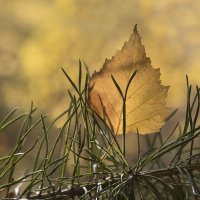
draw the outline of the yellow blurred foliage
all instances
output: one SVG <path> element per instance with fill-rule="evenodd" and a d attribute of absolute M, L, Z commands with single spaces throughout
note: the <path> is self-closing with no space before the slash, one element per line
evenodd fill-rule
<path fill-rule="evenodd" d="M 116 50 L 121 48 L 123 42 L 127 40 L 133 28 L 136 23 L 146 49 L 147 56 L 151 57 L 153 66 L 161 68 L 162 78 L 163 84 L 171 86 L 168 100 L 171 107 L 182 107 L 185 96 L 185 75 L 188 74 L 191 82 L 196 84 L 200 84 L 199 74 L 200 68 L 199 64 L 200 50 L 200 11 L 200 1 L 176 0 L 161 1 L 155 0 L 144 1 L 140 0 L 112 0 L 108 1 L 104 0 L 99 1 L 95 0 L 46 0 L 42 1 L 38 0 L 33 1 L 21 0 L 6 1 L 0 0 L 0 6 L 1 10 L 0 15 L 0 85 L 1 104 L 9 108 L 19 106 L 26 109 L 32 99 L 41 108 L 46 112 L 55 115 L 64 110 L 67 104 L 67 91 L 70 87 L 60 69 L 61 66 L 67 70 L 74 80 L 77 80 L 78 62 L 79 58 L 87 63 L 91 72 L 95 69 L 99 69 L 104 61 L 106 57 L 110 58 Z"/>

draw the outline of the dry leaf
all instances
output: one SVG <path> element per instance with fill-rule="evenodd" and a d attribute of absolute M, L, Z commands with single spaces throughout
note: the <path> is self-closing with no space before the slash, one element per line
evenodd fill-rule
<path fill-rule="evenodd" d="M 169 113 L 169 109 L 165 106 L 168 89 L 170 87 L 161 85 L 159 69 L 155 69 L 152 67 L 150 59 L 146 55 L 145 50 L 137 30 L 137 26 L 136 25 L 128 42 L 126 42 L 121 50 L 116 52 L 115 56 L 113 56 L 111 60 L 106 60 L 101 70 L 93 74 L 89 82 L 89 104 L 96 113 L 103 118 L 113 131 L 118 134 L 122 133 L 123 125 L 122 127 L 123 122 L 122 107 L 123 103 L 122 98 L 111 78 L 111 74 L 114 77 L 124 94 L 128 82 L 133 72 L 137 70 L 137 72 L 129 87 L 127 95 L 126 106 L 126 128 L 127 132 L 135 132 L 138 130 L 140 134 L 150 134 L 159 131 L 162 126 L 165 122 L 165 120 Z"/>

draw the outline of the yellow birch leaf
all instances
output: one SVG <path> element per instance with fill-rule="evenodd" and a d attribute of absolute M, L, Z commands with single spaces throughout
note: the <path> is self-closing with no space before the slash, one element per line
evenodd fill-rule
<path fill-rule="evenodd" d="M 122 98 L 111 77 L 112 74 L 121 89 L 121 90 L 124 95 L 129 80 L 133 72 L 137 70 L 136 74 L 132 81 L 128 90 L 126 101 L 126 133 L 139 131 L 140 134 L 150 134 L 159 131 L 165 122 L 170 110 L 166 106 L 166 98 L 169 87 L 161 85 L 160 76 L 160 70 L 152 67 L 150 59 L 146 55 L 144 46 L 142 45 L 140 37 L 137 30 L 137 26 L 136 25 L 130 37 L 129 41 L 125 43 L 122 49 L 117 51 L 116 53 L 110 60 L 106 59 L 104 64 L 100 71 L 94 73 L 89 81 L 89 104 L 94 111 L 105 120 L 109 127 L 117 134 L 122 134 L 123 126 L 123 117 L 122 113 L 123 103 Z"/>

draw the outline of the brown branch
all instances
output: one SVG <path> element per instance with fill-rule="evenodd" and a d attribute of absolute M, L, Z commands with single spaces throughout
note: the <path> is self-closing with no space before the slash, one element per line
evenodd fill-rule
<path fill-rule="evenodd" d="M 118 177 L 111 177 L 108 179 L 102 180 L 102 179 L 97 182 L 91 182 L 90 184 L 86 185 L 75 186 L 71 188 L 65 189 L 63 189 L 59 188 L 58 190 L 50 192 L 43 193 L 41 192 L 40 194 L 32 196 L 27 196 L 26 199 L 29 200 L 37 200 L 46 199 L 50 200 L 54 199 L 58 200 L 63 199 L 67 199 L 71 198 L 72 199 L 77 196 L 79 197 L 83 196 L 86 192 L 91 190 L 97 188 L 99 183 L 101 183 L 102 190 L 108 187 L 114 187 L 115 184 L 121 180 L 121 175 L 116 176 Z M 188 171 L 200 171 L 200 163 L 195 163 L 197 164 L 187 164 L 176 166 L 169 167 L 164 169 L 149 171 L 143 171 L 138 174 L 134 172 L 130 173 L 128 176 L 132 176 L 132 179 L 138 178 L 147 175 L 153 176 L 159 178 L 163 178 L 168 177 L 174 175 L 178 175 L 185 169 Z M 13 200 L 13 198 L 5 198 L 5 200 Z M 124 175 L 123 180 L 127 179 L 129 177 L 125 176 Z"/>

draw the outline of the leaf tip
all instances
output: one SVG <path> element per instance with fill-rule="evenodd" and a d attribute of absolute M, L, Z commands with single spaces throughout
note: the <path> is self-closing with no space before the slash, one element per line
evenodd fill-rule
<path fill-rule="evenodd" d="M 134 32 L 137 32 L 137 24 L 135 24 L 134 28 Z"/>

